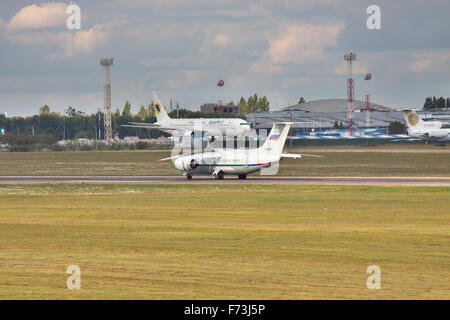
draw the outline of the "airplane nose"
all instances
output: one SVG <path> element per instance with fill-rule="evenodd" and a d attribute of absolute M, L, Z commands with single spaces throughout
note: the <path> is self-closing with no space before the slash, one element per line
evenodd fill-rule
<path fill-rule="evenodd" d="M 182 159 L 176 159 L 174 163 L 174 166 L 179 170 L 183 170 L 182 161 Z"/>

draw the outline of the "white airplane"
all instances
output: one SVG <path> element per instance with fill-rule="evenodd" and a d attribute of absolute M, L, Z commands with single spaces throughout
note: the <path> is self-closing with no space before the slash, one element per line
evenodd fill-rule
<path fill-rule="evenodd" d="M 229 137 L 250 136 L 254 133 L 249 123 L 245 120 L 237 118 L 218 118 L 174 119 L 170 118 L 165 107 L 158 98 L 155 93 L 153 93 L 154 101 L 155 99 L 154 109 L 157 121 L 156 123 L 144 123 L 130 122 L 126 127 L 144 128 L 149 129 L 155 128 L 171 134 L 173 137 L 180 138 L 187 136 L 194 138 L 194 136 L 200 135 L 208 137 L 211 142 L 215 140 L 216 137 Z M 231 132 L 233 136 L 229 136 Z"/>
<path fill-rule="evenodd" d="M 238 179 L 246 179 L 247 174 L 253 173 L 259 171 L 264 168 L 269 168 L 278 164 L 282 158 L 301 158 L 302 154 L 292 154 L 282 153 L 285 142 L 292 123 L 275 123 L 265 142 L 261 147 L 254 149 L 214 149 L 207 152 L 184 155 L 179 155 L 159 160 L 160 161 L 172 160 L 176 168 L 185 175 L 188 180 L 192 179 L 192 174 L 203 174 L 212 175 L 219 180 L 223 179 L 225 174 L 230 175 L 238 175 Z M 304 156 L 321 157 L 313 155 L 302 155 Z"/>
<path fill-rule="evenodd" d="M 433 141 L 442 142 L 450 141 L 450 126 L 445 126 L 445 123 L 438 121 L 424 121 L 421 115 L 412 110 L 402 110 L 404 118 L 407 124 L 408 128 L 408 133 L 412 138 L 421 139 L 429 141 Z"/>

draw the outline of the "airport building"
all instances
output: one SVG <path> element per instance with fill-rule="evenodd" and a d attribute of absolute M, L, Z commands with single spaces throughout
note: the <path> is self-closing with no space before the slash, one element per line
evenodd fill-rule
<path fill-rule="evenodd" d="M 200 106 L 200 111 L 203 113 L 211 114 L 220 112 L 218 104 L 212 103 L 205 103 Z M 222 113 L 227 114 L 239 114 L 239 106 L 233 105 L 226 105 L 222 106 L 223 110 Z"/>
<path fill-rule="evenodd" d="M 347 99 L 324 99 L 293 105 L 277 111 L 252 113 L 245 115 L 248 122 L 252 123 L 255 129 L 270 129 L 274 122 L 309 122 L 305 124 L 294 124 L 293 129 L 293 135 L 304 135 L 320 131 L 333 130 L 336 122 L 340 127 L 341 123 L 344 128 L 348 126 L 348 115 L 346 107 L 347 103 Z M 404 122 L 402 113 L 389 107 L 373 103 L 370 104 L 370 110 L 367 115 L 365 107 L 365 102 L 356 100 L 354 111 L 354 129 L 375 129 L 386 130 L 390 123 L 396 121 Z"/>

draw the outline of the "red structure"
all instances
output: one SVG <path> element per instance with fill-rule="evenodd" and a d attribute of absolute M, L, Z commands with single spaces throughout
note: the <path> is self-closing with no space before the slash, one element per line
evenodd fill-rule
<path fill-rule="evenodd" d="M 370 113 L 372 110 L 370 106 L 370 88 L 369 83 L 370 85 L 370 80 L 372 79 L 372 75 L 370 74 L 366 74 L 364 78 L 364 79 L 366 82 L 366 97 L 365 101 L 366 105 L 366 126 L 369 126 L 370 124 Z"/>
<path fill-rule="evenodd" d="M 220 80 L 217 84 L 217 86 L 219 91 L 218 108 L 218 112 L 219 114 L 223 114 L 224 109 L 223 106 L 223 102 L 221 98 L 221 90 L 225 83 L 224 80 Z"/>
<path fill-rule="evenodd" d="M 370 109 L 370 94 L 368 88 L 369 88 L 368 83 L 367 81 L 366 99 L 366 111 L 370 111 L 371 107 Z M 372 79 L 372 75 L 370 74 L 366 74 L 364 80 L 369 81 Z"/>

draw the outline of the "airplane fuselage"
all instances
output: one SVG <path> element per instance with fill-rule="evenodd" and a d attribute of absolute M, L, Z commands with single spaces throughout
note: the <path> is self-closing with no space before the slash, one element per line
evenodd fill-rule
<path fill-rule="evenodd" d="M 252 150 L 232 150 L 220 149 L 213 152 L 208 152 L 201 154 L 188 155 L 177 158 L 174 162 L 175 167 L 183 173 L 196 174 L 206 174 L 210 175 L 214 173 L 221 172 L 225 174 L 237 175 L 253 173 L 259 171 L 263 168 L 267 168 L 280 161 L 280 157 L 270 156 L 265 156 L 256 149 Z"/>
<path fill-rule="evenodd" d="M 409 135 L 414 138 L 441 142 L 450 141 L 450 129 L 442 129 L 440 122 L 425 123 L 422 127 L 415 129 L 409 128 L 408 131 Z"/>
<path fill-rule="evenodd" d="M 197 133 L 205 133 L 205 135 L 216 136 L 235 136 L 250 135 L 252 131 L 249 124 L 244 120 L 240 119 L 219 119 L 207 118 L 201 119 L 170 119 L 163 121 L 159 121 L 155 123 L 161 130 L 176 136 Z"/>

